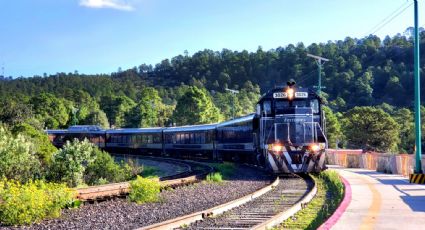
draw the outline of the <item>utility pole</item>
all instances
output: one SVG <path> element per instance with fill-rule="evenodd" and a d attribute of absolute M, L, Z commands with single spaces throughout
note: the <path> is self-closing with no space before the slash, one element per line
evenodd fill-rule
<path fill-rule="evenodd" d="M 230 92 L 230 94 L 231 92 L 233 96 L 232 99 L 232 105 L 233 103 L 232 110 L 232 119 L 236 118 L 235 117 L 234 110 L 235 104 L 235 100 L 236 94 L 240 93 L 238 92 L 240 91 L 236 90 L 226 88 L 225 90 Z"/>
<path fill-rule="evenodd" d="M 317 93 L 320 97 L 322 87 L 321 84 L 321 73 L 322 65 L 322 61 L 325 62 L 330 60 L 319 56 L 318 56 L 307 53 L 307 56 L 310 57 L 314 58 L 318 67 L 318 84 L 317 89 L 318 87 Z"/>
<path fill-rule="evenodd" d="M 421 154 L 422 153 L 421 148 L 421 123 L 420 100 L 420 74 L 419 70 L 420 66 L 419 60 L 420 54 L 419 42 L 418 21 L 418 4 L 417 0 L 414 0 L 414 77 L 415 99 L 415 140 L 415 146 L 416 162 L 415 173 L 420 174 L 422 173 Z"/>

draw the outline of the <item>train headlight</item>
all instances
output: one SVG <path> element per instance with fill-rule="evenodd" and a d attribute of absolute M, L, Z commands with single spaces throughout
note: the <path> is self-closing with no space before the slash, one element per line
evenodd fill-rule
<path fill-rule="evenodd" d="M 316 152 L 320 150 L 320 146 L 317 144 L 313 144 L 309 146 L 310 150 L 314 152 Z"/>
<path fill-rule="evenodd" d="M 287 88 L 286 93 L 287 93 L 287 97 L 290 101 L 291 100 L 294 98 L 294 89 L 292 88 Z"/>
<path fill-rule="evenodd" d="M 324 144 L 320 143 L 314 143 L 310 145 L 309 146 L 309 150 L 312 152 L 317 152 L 325 148 Z"/>
<path fill-rule="evenodd" d="M 280 144 L 273 144 L 269 145 L 269 150 L 275 152 L 282 152 L 284 148 L 284 146 Z"/>

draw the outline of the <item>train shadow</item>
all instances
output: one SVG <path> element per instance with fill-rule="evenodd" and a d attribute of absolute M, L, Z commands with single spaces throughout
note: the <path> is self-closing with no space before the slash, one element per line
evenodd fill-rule
<path fill-rule="evenodd" d="M 379 184 L 392 186 L 396 190 L 401 193 L 400 198 L 413 212 L 425 212 L 425 195 L 421 195 L 425 193 L 425 185 L 421 185 L 409 183 L 407 179 L 401 177 L 399 178 L 393 178 L 397 175 L 390 174 L 386 174 L 370 171 L 360 171 L 356 170 L 354 172 L 362 175 L 366 175 L 378 181 Z M 383 197 L 387 194 L 380 193 Z"/>

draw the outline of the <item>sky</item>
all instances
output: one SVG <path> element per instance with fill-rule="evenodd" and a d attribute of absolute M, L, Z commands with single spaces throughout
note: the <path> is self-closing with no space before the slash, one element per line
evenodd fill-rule
<path fill-rule="evenodd" d="M 144 63 L 154 65 L 164 59 L 173 57 L 188 51 L 189 55 L 205 49 L 220 51 L 224 48 L 240 51 L 246 50 L 255 52 L 260 45 L 264 51 L 302 42 L 307 46 L 313 43 L 325 43 L 329 41 L 344 40 L 345 37 L 362 38 L 370 34 L 377 35 L 383 39 L 386 35 L 393 36 L 399 33 L 403 34 L 406 28 L 413 25 L 413 0 L 220 0 L 0 0 L 0 75 L 16 77 L 30 77 L 36 75 L 75 72 L 90 74 L 96 74 L 116 72 L 118 68 L 127 69 Z M 419 1 L 419 26 L 425 26 L 425 1 Z"/>

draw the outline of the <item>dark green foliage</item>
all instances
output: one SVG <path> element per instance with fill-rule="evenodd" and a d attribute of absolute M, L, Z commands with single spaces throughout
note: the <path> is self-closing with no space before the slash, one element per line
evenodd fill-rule
<path fill-rule="evenodd" d="M 122 162 L 121 164 L 116 163 L 113 158 L 110 154 L 100 150 L 96 149 L 95 152 L 95 160 L 87 166 L 84 173 L 84 177 L 85 183 L 90 185 L 99 184 L 112 183 L 126 181 L 130 180 L 134 178 L 142 172 L 141 167 L 133 163 L 133 160 L 126 163 Z"/>
<path fill-rule="evenodd" d="M 120 96 L 108 95 L 110 96 L 105 96 L 101 98 L 101 107 L 106 114 L 109 120 L 109 124 L 112 126 L 117 127 L 121 127 L 125 126 L 126 121 L 125 120 L 125 114 L 129 112 L 136 104 L 131 98 L 124 96 Z"/>
<path fill-rule="evenodd" d="M 12 126 L 13 125 L 21 123 L 27 120 L 32 118 L 33 116 L 32 106 L 30 104 L 24 103 L 21 102 L 16 99 L 12 98 L 3 98 L 0 102 L 0 121 L 4 123 Z"/>
<path fill-rule="evenodd" d="M 399 132 L 400 134 L 400 138 L 399 151 L 405 153 L 413 153 L 414 149 L 415 136 L 414 125 L 414 120 L 413 113 L 409 110 L 405 108 L 402 108 L 395 111 L 393 116 L 396 122 L 399 124 L 400 128 Z"/>
<path fill-rule="evenodd" d="M 130 109 L 126 116 L 126 127 L 149 127 L 158 126 L 162 123 L 165 123 L 168 118 L 166 117 L 161 117 L 166 106 L 162 102 L 161 98 L 159 96 L 158 92 L 155 88 L 149 87 L 145 87 L 140 93 L 138 97 L 138 101 L 137 105 Z M 164 121 L 160 121 L 160 119 L 164 119 Z"/>
<path fill-rule="evenodd" d="M 372 107 L 356 107 L 346 112 L 344 116 L 345 121 L 344 124 L 344 133 L 352 147 L 365 149 L 366 150 L 389 151 L 396 151 L 398 143 L 400 142 L 399 133 L 399 126 L 395 120 L 387 113 L 380 109 Z"/>
<path fill-rule="evenodd" d="M 107 153 L 100 150 L 95 150 L 95 160 L 86 167 L 84 178 L 86 183 L 90 185 L 98 184 L 99 180 L 103 179 L 110 183 L 114 182 L 125 181 L 125 176 L 123 168 L 119 164 L 115 163 L 114 159 Z"/>
<path fill-rule="evenodd" d="M 32 97 L 30 102 L 33 106 L 34 113 L 36 118 L 44 122 L 46 127 L 51 129 L 54 128 L 65 127 L 70 119 L 69 114 L 71 113 L 72 103 L 64 99 L 58 98 L 51 94 L 45 93 Z"/>
<path fill-rule="evenodd" d="M 220 112 L 213 102 L 211 98 L 208 93 L 204 90 L 200 89 L 195 86 L 188 88 L 187 92 L 179 99 L 172 117 L 173 121 L 178 125 L 186 125 L 201 124 L 214 123 L 222 120 L 222 116 Z"/>
<path fill-rule="evenodd" d="M 329 107 L 324 106 L 323 109 L 325 114 L 326 120 L 326 134 L 328 142 L 329 148 L 336 148 L 337 146 L 337 141 L 338 143 L 343 140 L 343 136 L 340 123 L 335 115 Z"/>

